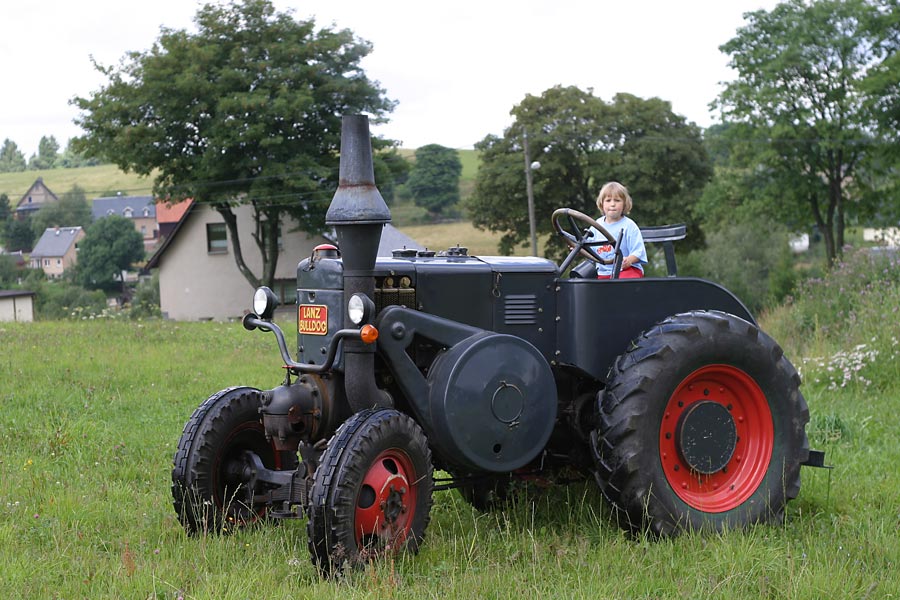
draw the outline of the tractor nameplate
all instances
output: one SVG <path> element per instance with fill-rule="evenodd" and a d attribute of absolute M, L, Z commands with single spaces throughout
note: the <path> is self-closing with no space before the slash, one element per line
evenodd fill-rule
<path fill-rule="evenodd" d="M 298 330 L 300 334 L 319 335 L 326 335 L 328 332 L 328 307 L 324 305 L 306 305 L 304 304 L 299 306 L 298 319 Z"/>

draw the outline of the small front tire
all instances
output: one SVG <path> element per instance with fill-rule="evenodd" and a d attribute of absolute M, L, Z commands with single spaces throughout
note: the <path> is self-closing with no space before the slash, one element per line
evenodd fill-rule
<path fill-rule="evenodd" d="M 259 415 L 260 390 L 248 387 L 232 387 L 214 394 L 196 409 L 186 424 L 173 460 L 172 483 L 173 505 L 181 523 L 188 533 L 224 532 L 259 520 L 265 516 L 268 507 L 253 501 L 260 490 L 250 488 L 241 475 L 244 451 L 254 452 L 268 469 L 280 468 L 280 457 L 266 437 Z"/>
<path fill-rule="evenodd" d="M 310 500 L 308 540 L 312 561 L 324 575 L 330 575 L 346 567 L 356 567 L 377 556 L 407 550 L 417 552 L 430 518 L 433 484 L 433 470 L 430 451 L 424 433 L 412 418 L 394 409 L 374 408 L 360 411 L 343 423 L 329 442 L 316 470 Z"/>

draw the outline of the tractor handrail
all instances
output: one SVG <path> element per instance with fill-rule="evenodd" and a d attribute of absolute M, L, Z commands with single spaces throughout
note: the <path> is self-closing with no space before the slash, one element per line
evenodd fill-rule
<path fill-rule="evenodd" d="M 286 367 L 296 372 L 311 373 L 317 374 L 330 370 L 334 362 L 340 342 L 344 339 L 361 339 L 360 329 L 342 329 L 335 332 L 329 344 L 323 364 L 315 364 L 295 362 L 290 356 L 283 332 L 278 325 L 273 322 L 265 320 L 253 313 L 247 313 L 241 321 L 244 328 L 251 331 L 258 328 L 263 331 L 272 331 L 276 337 L 280 352 Z"/>

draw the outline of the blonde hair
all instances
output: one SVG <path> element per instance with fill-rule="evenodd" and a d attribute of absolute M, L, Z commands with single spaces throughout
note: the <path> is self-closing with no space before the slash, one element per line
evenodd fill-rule
<path fill-rule="evenodd" d="M 623 214 L 628 215 L 633 207 L 633 201 L 626 187 L 618 182 L 610 181 L 601 188 L 596 201 L 597 208 L 602 212 L 602 199 L 605 197 L 621 198 L 624 202 L 624 207 Z"/>

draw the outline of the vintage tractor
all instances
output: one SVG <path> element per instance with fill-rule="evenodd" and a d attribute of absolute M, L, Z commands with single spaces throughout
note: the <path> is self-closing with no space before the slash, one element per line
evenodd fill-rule
<path fill-rule="evenodd" d="M 391 214 L 375 186 L 367 118 L 354 115 L 343 119 L 339 185 L 325 220 L 336 232 L 338 246 L 322 246 L 297 266 L 297 360 L 293 360 L 281 329 L 272 321 L 276 300 L 270 289 L 258 288 L 243 327 L 275 333 L 284 365 L 284 382 L 271 390 L 231 387 L 210 396 L 189 418 L 177 448 L 172 476 L 175 511 L 188 532 L 220 531 L 270 519 L 306 518 L 312 561 L 326 574 L 385 552 L 419 548 L 428 525 L 433 490 L 455 488 L 478 509 L 491 508 L 520 479 L 556 480 L 555 475 L 594 477 L 625 528 L 662 536 L 695 529 L 718 531 L 782 519 L 786 503 L 800 492 L 800 465 L 822 456 L 809 450 L 805 429 L 809 416 L 797 372 L 774 341 L 760 329 L 742 302 L 721 286 L 701 279 L 672 277 L 599 280 L 570 265 L 579 257 L 600 261 L 595 246 L 616 241 L 588 238 L 587 227 L 604 228 L 582 213 L 560 208 L 551 219 L 572 252 L 561 265 L 535 257 L 475 257 L 459 246 L 439 253 L 400 248 L 392 258 L 376 258 L 381 231 Z M 650 242 L 678 238 L 675 228 L 644 232 Z"/>

